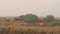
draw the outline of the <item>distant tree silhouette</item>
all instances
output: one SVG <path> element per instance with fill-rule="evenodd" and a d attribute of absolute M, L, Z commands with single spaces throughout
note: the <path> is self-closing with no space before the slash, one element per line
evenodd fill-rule
<path fill-rule="evenodd" d="M 54 16 L 50 15 L 49 14 L 46 18 L 48 22 L 54 21 Z"/>
<path fill-rule="evenodd" d="M 38 17 L 36 15 L 32 14 L 27 14 L 25 15 L 19 16 L 19 19 L 26 22 L 31 23 L 33 23 L 37 21 L 38 19 Z"/>

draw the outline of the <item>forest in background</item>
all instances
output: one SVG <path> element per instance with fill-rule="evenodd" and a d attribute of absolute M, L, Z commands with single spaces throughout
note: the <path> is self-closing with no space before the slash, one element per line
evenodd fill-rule
<path fill-rule="evenodd" d="M 6 22 L 6 24 L 10 24 L 11 23 L 16 24 L 19 25 L 17 24 L 24 25 L 28 25 L 26 26 L 30 25 L 34 26 L 32 25 L 37 26 L 60 26 L 60 18 L 56 18 L 52 15 L 48 15 L 45 17 L 38 16 L 33 14 L 25 14 L 27 15 L 22 15 L 17 17 L 13 17 L 13 19 L 11 16 L 11 19 L 6 17 L 6 18 L 3 19 L 2 22 Z"/>

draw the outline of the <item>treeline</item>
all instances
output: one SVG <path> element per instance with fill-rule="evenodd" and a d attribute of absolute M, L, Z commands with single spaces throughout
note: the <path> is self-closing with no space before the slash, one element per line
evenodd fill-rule
<path fill-rule="evenodd" d="M 42 25 L 42 22 L 44 26 L 45 25 L 57 26 L 57 25 L 60 26 L 60 20 L 55 19 L 53 15 L 47 15 L 47 16 L 43 18 L 39 18 L 37 15 L 31 14 L 25 14 L 27 15 L 22 15 L 17 18 L 14 19 L 17 21 L 21 21 L 22 23 L 25 22 L 23 23 L 35 24 L 36 23 L 37 24 L 41 23 Z"/>
<path fill-rule="evenodd" d="M 2 22 L 5 26 L 6 25 L 16 24 L 19 25 L 17 24 L 22 25 L 20 24 L 25 25 L 23 24 L 31 25 L 35 25 L 33 26 L 37 25 L 41 26 L 39 25 L 46 26 L 60 26 L 60 20 L 55 18 L 53 15 L 48 15 L 45 17 L 41 17 L 34 14 L 25 14 L 27 15 L 23 15 L 13 18 L 6 18 L 8 17 L 4 18 L 0 18 L 0 26 Z"/>
<path fill-rule="evenodd" d="M 54 16 L 52 15 L 47 15 L 49 16 L 42 18 L 44 19 L 40 19 L 37 15 L 31 14 L 25 14 L 27 15 L 22 15 L 17 18 L 14 18 L 18 21 L 19 19 L 19 21 L 23 21 L 29 23 L 35 23 L 39 21 L 39 22 L 43 22 L 44 21 L 45 22 L 49 22 L 54 21 Z"/>

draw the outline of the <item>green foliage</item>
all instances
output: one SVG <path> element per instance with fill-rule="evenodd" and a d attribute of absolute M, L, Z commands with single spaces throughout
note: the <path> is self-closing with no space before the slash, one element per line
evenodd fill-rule
<path fill-rule="evenodd" d="M 50 25 L 52 26 L 60 26 L 60 22 L 55 22 Z"/>
<path fill-rule="evenodd" d="M 27 14 L 25 15 L 19 16 L 20 20 L 27 22 L 32 23 L 38 20 L 38 17 L 36 15 L 32 14 Z"/>
<path fill-rule="evenodd" d="M 46 19 L 47 19 L 48 22 L 54 21 L 54 16 L 50 15 L 48 15 Z"/>

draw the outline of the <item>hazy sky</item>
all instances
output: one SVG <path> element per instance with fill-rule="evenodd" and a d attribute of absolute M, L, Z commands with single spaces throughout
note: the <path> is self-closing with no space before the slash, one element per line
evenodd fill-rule
<path fill-rule="evenodd" d="M 17 16 L 29 13 L 31 13 L 35 14 L 39 16 L 43 16 L 50 15 L 50 14 L 55 16 L 59 16 L 60 18 L 60 0 L 0 0 L 0 16 Z"/>

